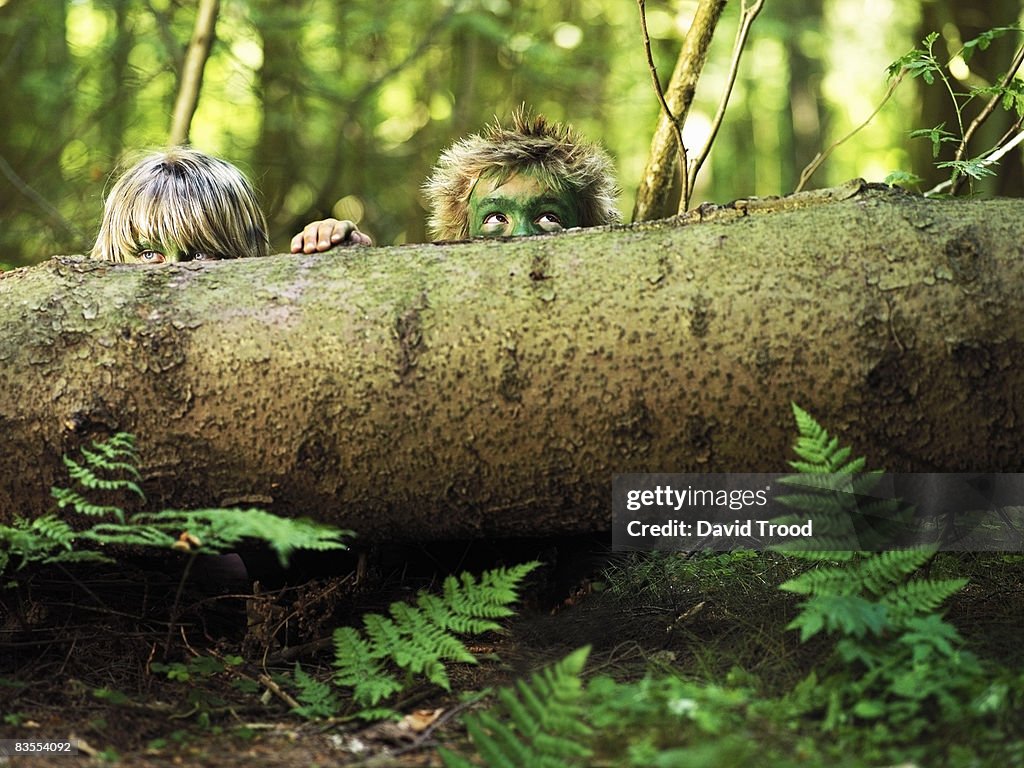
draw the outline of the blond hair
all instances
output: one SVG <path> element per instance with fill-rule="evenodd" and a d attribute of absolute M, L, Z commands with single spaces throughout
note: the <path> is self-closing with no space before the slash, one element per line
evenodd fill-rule
<path fill-rule="evenodd" d="M 91 257 L 119 262 L 132 261 L 141 252 L 158 246 L 173 250 L 185 259 L 192 259 L 197 254 L 219 259 L 268 255 L 269 250 L 266 220 L 252 186 L 241 171 L 230 163 L 189 148 L 175 148 L 150 154 L 127 170 L 114 185 L 106 200 L 101 226 Z"/>
<path fill-rule="evenodd" d="M 542 116 L 534 116 L 522 108 L 512 114 L 512 128 L 504 128 L 496 121 L 482 132 L 459 140 L 442 153 L 423 189 L 429 208 L 428 225 L 434 238 L 440 240 L 466 239 L 469 235 L 468 204 L 473 187 L 482 176 L 495 177 L 499 185 L 514 175 L 524 172 L 532 174 L 555 192 L 571 192 L 580 211 L 580 226 L 588 227 L 621 222 L 621 215 L 616 206 L 619 189 L 614 179 L 613 163 L 605 151 L 595 144 L 585 141 L 570 126 L 549 122 Z"/>

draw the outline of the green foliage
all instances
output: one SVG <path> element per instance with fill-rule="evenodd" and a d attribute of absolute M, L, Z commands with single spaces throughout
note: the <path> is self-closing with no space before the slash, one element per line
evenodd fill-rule
<path fill-rule="evenodd" d="M 973 655 L 963 650 L 959 633 L 937 613 L 942 603 L 966 585 L 966 578 L 935 579 L 920 576 L 918 572 L 932 560 L 935 551 L 929 547 L 873 553 L 861 552 L 827 553 L 829 558 L 842 559 L 841 564 L 822 564 L 781 584 L 780 589 L 808 596 L 788 628 L 799 630 L 802 643 L 823 632 L 839 636 L 834 650 L 839 666 L 834 675 L 821 682 L 816 675 L 798 694 L 808 708 L 823 710 L 825 729 L 832 730 L 864 720 L 874 723 L 870 738 L 914 739 L 936 720 L 963 716 L 963 701 L 980 685 L 982 669 Z M 813 475 L 822 467 L 843 470 L 831 459 L 850 456 L 808 414 L 793 406 L 801 436 L 795 450 L 807 463 L 800 468 Z M 801 497 L 801 508 L 814 514 L 816 499 L 828 515 L 836 509 L 831 485 Z M 795 556 L 821 560 L 821 553 L 793 552 Z M 806 448 L 808 442 L 825 449 L 811 451 Z"/>
<path fill-rule="evenodd" d="M 244 540 L 263 540 L 276 552 L 283 565 L 296 549 L 327 550 L 343 549 L 350 532 L 304 520 L 283 518 L 258 509 L 207 509 L 187 511 L 136 512 L 126 519 L 124 499 L 125 495 L 143 500 L 134 435 L 119 433 L 106 440 L 82 449 L 80 460 L 65 456 L 63 460 L 73 484 L 71 488 L 53 488 L 51 492 L 59 509 L 67 509 L 62 518 L 52 514 L 31 520 L 15 517 L 11 526 L 0 526 L 0 575 L 12 568 L 20 570 L 30 563 L 46 564 L 109 560 L 109 547 L 121 546 L 176 550 L 193 555 L 203 552 L 216 553 L 231 550 Z M 66 520 L 73 514 L 87 519 L 79 531 Z"/>
<path fill-rule="evenodd" d="M 814 541 L 794 541 L 780 548 L 787 552 L 806 551 L 807 557 L 813 559 L 845 559 L 852 550 L 878 549 L 897 541 L 913 514 L 913 510 L 896 499 L 872 496 L 882 477 L 882 472 L 865 470 L 865 457 L 851 458 L 852 448 L 843 446 L 808 414 L 793 403 L 792 408 L 798 429 L 794 451 L 798 458 L 789 464 L 801 474 L 779 478 L 779 483 L 798 489 L 796 493 L 779 495 L 777 500 L 797 512 L 814 519 Z M 804 522 L 806 517 L 783 517 L 776 522 L 783 524 Z"/>
<path fill-rule="evenodd" d="M 937 159 L 944 145 L 951 144 L 955 147 L 955 158 L 935 163 L 937 168 L 950 171 L 948 186 L 955 188 L 961 179 L 976 180 L 997 174 L 992 166 L 997 162 L 1002 145 L 1012 137 L 1006 136 L 995 146 L 973 157 L 968 156 L 968 144 L 974 128 L 965 128 L 965 115 L 969 104 L 977 98 L 996 99 L 1004 110 L 1015 112 L 1018 118 L 1024 114 L 1024 86 L 1019 79 L 1011 79 L 1005 83 L 972 87 L 966 92 L 958 90 L 957 79 L 950 73 L 950 64 L 958 58 L 965 64 L 979 51 L 985 51 L 994 40 L 1008 34 L 1020 34 L 1022 29 L 1016 26 L 1000 26 L 985 31 L 964 43 L 958 52 L 945 62 L 940 61 L 934 49 L 940 35 L 934 32 L 925 37 L 921 44 L 889 65 L 887 72 L 890 79 L 906 76 L 921 79 L 928 87 L 940 82 L 947 94 L 956 117 L 956 130 L 948 130 L 945 122 L 931 128 L 910 131 L 911 138 L 924 138 L 931 142 L 933 159 Z"/>
<path fill-rule="evenodd" d="M 532 675 L 529 681 L 520 680 L 513 686 L 497 690 L 498 703 L 493 709 L 465 716 L 465 725 L 479 754 L 490 768 L 569 768 L 574 765 L 584 765 L 591 752 L 585 742 L 592 730 L 583 721 L 581 674 L 590 650 L 589 646 L 578 649 L 555 664 Z M 450 768 L 468 768 L 474 764 L 442 747 L 440 753 L 444 764 Z"/>
<path fill-rule="evenodd" d="M 393 715 L 391 711 L 379 705 L 421 678 L 446 690 L 451 690 L 445 662 L 476 663 L 475 658 L 456 635 L 478 634 L 501 629 L 496 619 L 512 615 L 510 604 L 518 600 L 518 588 L 523 578 L 539 564 L 531 562 L 508 568 L 500 568 L 485 572 L 478 581 L 470 574 L 449 577 L 444 581 L 442 597 L 420 592 L 415 606 L 402 602 L 392 603 L 389 616 L 373 613 L 363 616 L 363 631 L 350 627 L 340 627 L 334 631 L 335 669 L 334 682 L 339 686 L 351 689 L 353 703 L 361 709 L 355 716 L 367 719 Z"/>
<path fill-rule="evenodd" d="M 215 694 L 207 684 L 215 678 L 232 678 L 237 668 L 243 663 L 243 659 L 237 655 L 217 656 L 199 654 L 190 656 L 183 662 L 153 662 L 149 665 L 152 672 L 164 675 L 170 681 L 186 686 L 185 703 L 188 707 L 188 715 L 194 716 L 195 722 L 201 727 L 220 731 L 219 727 L 214 725 L 214 718 L 218 711 L 226 707 L 227 703 L 222 697 Z"/>
<path fill-rule="evenodd" d="M 59 510 L 70 506 L 76 513 L 96 517 L 113 516 L 119 522 L 124 523 L 124 512 L 120 506 L 112 504 L 97 504 L 85 495 L 90 492 L 103 491 L 117 492 L 128 491 L 144 499 L 144 495 L 137 482 L 140 478 L 136 465 L 138 461 L 134 436 L 127 433 L 117 433 L 101 443 L 93 442 L 91 450 L 85 447 L 81 448 L 83 461 L 79 462 L 65 455 L 63 461 L 70 477 L 79 488 L 52 488 L 51 493 L 56 500 Z"/>
<path fill-rule="evenodd" d="M 286 566 L 292 553 L 301 549 L 319 551 L 346 549 L 345 540 L 353 534 L 349 531 L 341 530 L 303 519 L 283 518 L 259 509 L 240 509 L 230 508 L 186 511 L 166 510 L 155 513 L 140 513 L 132 517 L 131 526 L 124 529 L 126 533 L 145 530 L 153 532 L 154 536 L 174 534 L 185 530 L 189 535 L 189 552 L 193 547 L 209 552 L 229 552 L 244 540 L 261 540 L 277 553 L 280 563 Z M 179 538 L 179 549 L 185 543 Z"/>
<path fill-rule="evenodd" d="M 661 671 L 634 682 L 622 683 L 607 677 L 598 677 L 588 683 L 586 695 L 589 721 L 598 732 L 594 748 L 612 764 L 640 768 L 646 766 L 714 766 L 764 764 L 765 748 L 752 740 L 747 729 L 750 725 L 749 708 L 756 698 L 756 692 L 744 683 L 742 674 L 734 673 L 724 685 L 690 681 L 670 672 Z"/>
<path fill-rule="evenodd" d="M 69 524 L 53 515 L 46 515 L 33 520 L 15 518 L 12 526 L 0 525 L 0 574 L 6 573 L 14 559 L 13 570 L 19 570 L 32 561 L 45 564 L 91 560 L 96 561 L 105 559 L 101 552 L 73 551 L 72 547 L 75 540 L 75 533 Z"/>
<path fill-rule="evenodd" d="M 910 172 L 897 170 L 888 174 L 882 182 L 886 184 L 896 186 L 902 186 L 906 187 L 918 185 L 923 181 L 922 177 Z"/>
<path fill-rule="evenodd" d="M 341 708 L 341 704 L 334 690 L 329 683 L 316 679 L 304 671 L 297 661 L 293 673 L 293 679 L 298 692 L 296 697 L 302 705 L 292 710 L 295 714 L 309 719 L 328 718 L 334 716 Z"/>

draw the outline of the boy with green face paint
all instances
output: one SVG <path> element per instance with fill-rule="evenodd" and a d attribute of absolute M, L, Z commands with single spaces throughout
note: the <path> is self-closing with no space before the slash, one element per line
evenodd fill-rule
<path fill-rule="evenodd" d="M 434 240 L 459 240 L 475 237 L 506 237 L 539 234 L 575 227 L 590 227 L 621 222 L 621 214 L 615 206 L 619 191 L 614 179 L 613 165 L 605 150 L 582 139 L 572 128 L 520 110 L 514 112 L 509 129 L 497 123 L 452 145 L 441 156 L 423 190 L 429 206 L 429 229 Z M 312 250 L 321 239 L 317 232 L 331 231 L 339 222 L 329 219 L 312 223 L 293 240 L 293 249 Z"/>
<path fill-rule="evenodd" d="M 615 205 L 618 194 L 611 160 L 601 147 L 583 140 L 571 127 L 532 116 L 523 109 L 514 112 L 509 129 L 497 123 L 452 145 L 441 156 L 423 189 L 430 208 L 429 227 L 436 240 L 454 240 L 472 237 L 501 237 L 537 234 L 575 227 L 589 227 L 621 222 L 621 216 Z"/>

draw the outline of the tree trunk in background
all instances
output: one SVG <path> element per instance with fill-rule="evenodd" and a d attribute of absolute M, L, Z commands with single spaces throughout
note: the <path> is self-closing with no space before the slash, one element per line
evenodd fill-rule
<path fill-rule="evenodd" d="M 772 201 L 751 201 L 674 221 L 498 242 L 348 250 L 320 255 L 140 267 L 58 258 L 31 269 L 0 274 L 0 520 L 45 512 L 51 486 L 67 484 L 60 457 L 90 439 L 123 430 L 138 434 L 145 488 L 154 507 L 246 504 L 338 524 L 371 539 L 533 535 L 609 529 L 613 473 L 784 471 L 795 432 L 789 403 L 796 402 L 875 465 L 894 471 L 1023 471 L 1024 315 L 1024 200 L 928 200 L 854 183 L 842 188 Z"/>
<path fill-rule="evenodd" d="M 115 159 L 120 157 L 125 144 L 125 132 L 133 111 L 133 103 L 138 86 L 135 71 L 129 64 L 129 56 L 135 44 L 135 36 L 129 20 L 129 0 L 114 0 L 115 31 L 112 37 L 110 61 L 106 74 L 106 79 L 111 97 L 106 108 L 100 115 L 103 143 L 110 158 Z"/>
<path fill-rule="evenodd" d="M 62 187 L 61 146 L 54 146 L 54 135 L 64 136 L 71 100 L 72 69 L 67 43 L 65 0 L 36 0 L 31 6 L 31 14 L 26 21 L 25 12 L 29 2 L 0 4 L 0 88 L 4 112 L 0 120 L 0 215 L 8 242 L 18 239 L 17 230 L 25 228 L 24 221 L 37 230 L 49 230 L 51 241 L 65 245 L 83 242 L 82 233 L 62 215 L 56 206 Z M 5 252 L 0 258 L 0 263 L 21 264 L 39 257 L 27 251 L 20 253 Z M 18 64 L 26 61 L 43 62 L 35 77 L 27 78 Z"/>
<path fill-rule="evenodd" d="M 200 97 L 205 67 L 215 40 L 217 19 L 219 10 L 219 0 L 200 0 L 197 11 L 192 34 L 179 78 L 178 91 L 174 107 L 168 143 L 174 146 L 183 145 L 188 142 L 192 120 Z"/>
<path fill-rule="evenodd" d="M 826 125 L 827 115 L 826 102 L 821 93 L 823 66 L 819 58 L 808 55 L 801 37 L 804 31 L 824 28 L 823 0 L 785 0 L 778 16 L 791 22 L 782 38 L 788 69 L 788 88 L 790 109 L 779 117 L 781 190 L 792 190 L 796 188 L 801 172 L 828 143 Z"/>
<path fill-rule="evenodd" d="M 685 123 L 706 58 L 710 44 L 725 4 L 725 0 L 698 0 L 696 11 L 684 41 L 669 83 L 662 91 L 671 116 L 661 109 L 649 156 L 639 186 L 633 212 L 633 220 L 639 222 L 652 220 L 668 216 L 678 209 L 674 203 L 681 198 L 680 152 L 678 131 Z"/>
<path fill-rule="evenodd" d="M 286 197 L 294 185 L 305 183 L 294 171 L 305 166 L 300 160 L 302 153 L 297 145 L 301 130 L 303 86 L 301 56 L 304 51 L 301 42 L 302 25 L 297 19 L 303 17 L 292 9 L 304 6 L 302 0 L 259 0 L 253 4 L 257 12 L 255 22 L 263 42 L 263 62 L 260 68 L 258 89 L 261 99 L 262 124 L 258 143 L 253 158 L 256 185 L 263 191 L 265 211 L 272 236 L 280 229 L 285 229 L 278 220 Z"/>

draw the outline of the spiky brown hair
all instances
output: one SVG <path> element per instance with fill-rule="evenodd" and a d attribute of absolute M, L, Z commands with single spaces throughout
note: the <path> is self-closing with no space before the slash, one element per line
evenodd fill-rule
<path fill-rule="evenodd" d="M 429 208 L 428 226 L 435 240 L 457 240 L 469 237 L 468 206 L 472 189 L 481 177 L 496 178 L 498 185 L 520 172 L 528 172 L 556 191 L 572 193 L 579 208 L 581 227 L 588 227 L 621 222 L 621 215 L 616 206 L 619 189 L 614 178 L 613 164 L 607 153 L 597 145 L 587 141 L 568 125 L 548 122 L 542 115 L 533 116 L 525 107 L 513 112 L 510 129 L 503 127 L 497 120 L 482 131 L 459 140 L 442 153 L 423 189 Z"/>

